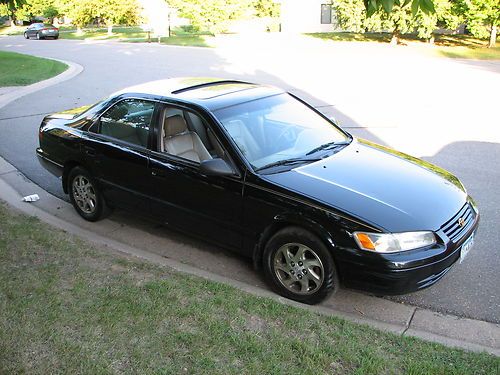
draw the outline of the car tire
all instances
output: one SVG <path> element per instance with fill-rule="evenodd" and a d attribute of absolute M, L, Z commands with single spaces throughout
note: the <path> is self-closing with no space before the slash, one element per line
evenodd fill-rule
<path fill-rule="evenodd" d="M 56 40 L 60 37 L 57 36 L 55 36 L 54 39 Z"/>
<path fill-rule="evenodd" d="M 29 37 L 27 33 L 28 32 L 24 32 L 24 37 L 25 39 L 29 39 Z"/>
<path fill-rule="evenodd" d="M 36 39 L 38 40 L 42 40 L 43 38 L 44 37 L 40 36 L 40 33 L 36 33 Z"/>
<path fill-rule="evenodd" d="M 81 167 L 75 167 L 70 172 L 68 176 L 68 188 L 70 200 L 78 214 L 86 220 L 93 222 L 105 217 L 110 211 L 101 193 L 98 188 L 95 180 L 88 171 Z"/>
<path fill-rule="evenodd" d="M 312 304 L 318 303 L 337 290 L 339 284 L 337 272 L 333 258 L 326 246 L 316 235 L 300 227 L 287 227 L 274 234 L 266 244 L 263 255 L 264 270 L 266 278 L 274 291 L 283 296 L 303 303 Z"/>

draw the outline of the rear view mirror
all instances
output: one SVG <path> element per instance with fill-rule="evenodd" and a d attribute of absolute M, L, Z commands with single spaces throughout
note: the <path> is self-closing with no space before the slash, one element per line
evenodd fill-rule
<path fill-rule="evenodd" d="M 200 168 L 200 172 L 205 175 L 210 176 L 225 176 L 234 175 L 234 172 L 227 162 L 220 158 L 216 158 L 212 159 L 201 161 Z"/>

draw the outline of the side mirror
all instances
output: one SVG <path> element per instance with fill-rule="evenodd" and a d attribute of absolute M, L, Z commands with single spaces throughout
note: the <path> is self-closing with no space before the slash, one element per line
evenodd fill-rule
<path fill-rule="evenodd" d="M 216 158 L 212 159 L 201 161 L 200 168 L 200 172 L 205 175 L 210 176 L 225 176 L 234 175 L 234 172 L 227 162 L 220 158 Z"/>

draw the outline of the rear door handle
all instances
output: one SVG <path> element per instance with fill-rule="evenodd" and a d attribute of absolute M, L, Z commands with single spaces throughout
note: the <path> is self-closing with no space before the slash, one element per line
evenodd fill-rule
<path fill-rule="evenodd" d="M 151 172 L 151 175 L 154 177 L 164 178 L 165 177 L 165 173 L 164 171 L 159 169 L 153 168 Z"/>
<path fill-rule="evenodd" d="M 96 154 L 96 152 L 94 148 L 88 146 L 84 146 L 85 153 L 90 156 L 95 156 Z"/>

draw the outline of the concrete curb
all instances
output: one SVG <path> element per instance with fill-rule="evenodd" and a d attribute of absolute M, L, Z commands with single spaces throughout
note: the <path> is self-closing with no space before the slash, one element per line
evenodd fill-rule
<path fill-rule="evenodd" d="M 290 305 L 324 315 L 342 318 L 355 323 L 367 325 L 387 332 L 391 332 L 403 336 L 410 336 L 450 346 L 477 352 L 486 352 L 500 357 L 500 326 L 493 323 L 447 315 L 443 315 L 429 310 L 414 308 L 411 318 L 404 324 L 396 324 L 382 321 L 368 312 L 362 317 L 337 310 L 331 306 L 313 306 L 301 304 L 281 297 L 265 289 L 209 272 L 151 252 L 129 245 L 70 222 L 62 217 L 58 217 L 33 204 L 22 202 L 22 195 L 17 191 L 36 191 L 37 186 L 25 177 L 13 166 L 0 157 L 0 199 L 4 201 L 10 206 L 26 214 L 37 217 L 41 220 L 53 226 L 114 252 L 136 257 L 150 262 L 169 267 L 177 271 L 193 275 L 217 282 L 227 284 L 254 295 L 270 298 L 283 304 Z M 70 204 L 57 198 L 50 196 L 62 211 L 72 208 Z M 13 177 L 17 177 L 16 189 L 12 185 Z M 394 303 L 395 308 L 400 305 Z"/>
<path fill-rule="evenodd" d="M 68 69 L 56 76 L 46 80 L 35 83 L 31 85 L 12 88 L 13 89 L 5 94 L 0 95 L 0 109 L 15 100 L 26 95 L 30 94 L 65 81 L 71 79 L 81 73 L 84 69 L 82 66 L 76 63 L 58 59 L 50 58 L 52 60 L 58 61 L 68 65 Z M 37 57 L 48 59 L 45 57 L 31 55 Z"/>

